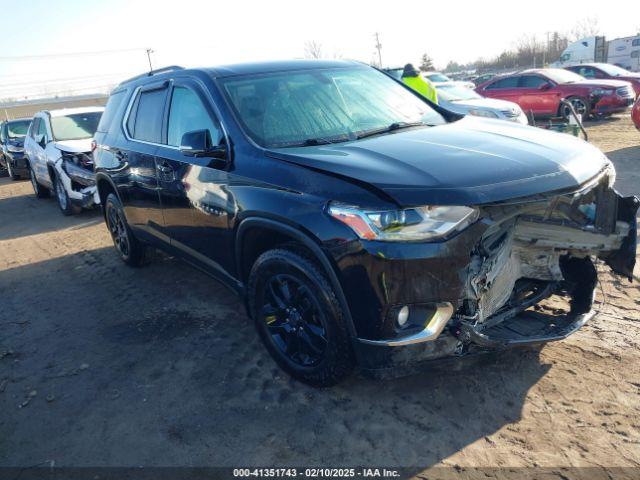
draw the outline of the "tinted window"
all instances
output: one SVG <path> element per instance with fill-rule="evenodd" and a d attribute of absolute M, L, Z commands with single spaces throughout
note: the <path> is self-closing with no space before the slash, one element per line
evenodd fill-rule
<path fill-rule="evenodd" d="M 634 47 L 636 46 L 640 46 L 640 39 L 634 39 L 632 42 L 632 46 Z"/>
<path fill-rule="evenodd" d="M 156 143 L 160 143 L 165 100 L 167 89 L 163 88 L 143 91 L 139 95 L 130 114 L 128 125 L 129 132 L 132 137 L 139 140 Z"/>
<path fill-rule="evenodd" d="M 97 131 L 103 132 L 107 132 L 115 115 L 123 101 L 126 93 L 127 92 L 123 90 L 115 93 L 112 93 L 109 98 L 97 128 Z"/>
<path fill-rule="evenodd" d="M 527 75 L 520 77 L 519 86 L 523 88 L 537 88 L 549 82 L 543 78 L 538 76 L 532 75 Z"/>
<path fill-rule="evenodd" d="M 500 79 L 492 83 L 485 88 L 487 89 L 497 89 L 516 88 L 518 84 L 518 77 L 508 77 L 506 78 Z"/>
<path fill-rule="evenodd" d="M 0 143 L 4 143 L 6 134 L 5 133 L 5 125 L 4 123 L 0 123 Z"/>
<path fill-rule="evenodd" d="M 214 145 L 220 144 L 221 134 L 220 129 L 216 122 L 212 119 L 200 98 L 193 90 L 182 87 L 176 87 L 173 92 L 169 114 L 168 133 L 168 144 L 174 146 L 179 146 L 183 135 L 185 133 L 197 130 L 208 130 Z"/>
<path fill-rule="evenodd" d="M 595 70 L 591 67 L 578 67 L 571 69 L 571 70 L 586 78 L 594 78 L 595 76 Z"/>

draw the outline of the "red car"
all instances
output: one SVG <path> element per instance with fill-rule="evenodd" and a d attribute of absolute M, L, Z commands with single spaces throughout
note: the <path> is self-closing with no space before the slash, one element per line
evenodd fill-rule
<path fill-rule="evenodd" d="M 635 104 L 632 111 L 632 116 L 631 114 L 634 123 L 637 129 L 640 130 L 640 97 L 639 95 L 638 99 Z"/>
<path fill-rule="evenodd" d="M 572 71 L 588 79 L 610 79 L 627 81 L 633 85 L 636 97 L 640 96 L 640 73 L 635 73 L 614 65 L 603 63 L 595 63 L 591 64 L 582 64 L 573 66 L 565 67 L 567 70 Z"/>
<path fill-rule="evenodd" d="M 586 119 L 589 115 L 606 115 L 625 111 L 633 104 L 635 97 L 633 89 L 629 82 L 617 80 L 588 80 L 577 74 L 563 69 L 547 68 L 549 69 L 532 69 L 505 76 L 496 77 L 476 87 L 476 91 L 482 96 L 515 102 L 527 113 L 532 112 L 535 117 L 547 117 L 562 116 L 566 118 L 570 115 L 570 109 L 559 101 L 564 98 L 571 101 L 576 111 Z"/>

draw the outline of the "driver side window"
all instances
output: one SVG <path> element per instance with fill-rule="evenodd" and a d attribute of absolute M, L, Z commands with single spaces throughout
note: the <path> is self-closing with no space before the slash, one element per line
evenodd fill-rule
<path fill-rule="evenodd" d="M 188 88 L 178 86 L 173 89 L 169 114 L 167 143 L 172 146 L 179 146 L 183 135 L 188 132 L 199 130 L 208 130 L 213 145 L 219 145 L 223 136 L 221 129 L 217 122 L 213 120 L 199 96 L 192 90 Z"/>
<path fill-rule="evenodd" d="M 47 134 L 46 124 L 44 120 L 40 117 L 38 124 L 38 128 L 35 139 L 38 140 L 41 138 L 45 139 L 45 143 L 48 141 Z"/>

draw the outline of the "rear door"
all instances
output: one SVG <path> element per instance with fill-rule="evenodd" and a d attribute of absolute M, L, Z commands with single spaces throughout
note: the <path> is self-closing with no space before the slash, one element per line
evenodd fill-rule
<path fill-rule="evenodd" d="M 123 174 L 126 178 L 125 182 L 120 181 L 118 186 L 128 222 L 138 235 L 150 241 L 168 240 L 162 236 L 163 219 L 158 190 L 158 183 L 155 159 L 155 154 L 162 139 L 162 129 L 169 86 L 169 82 L 160 82 L 143 86 L 135 91 L 130 102 L 124 125 L 127 141 L 112 149 L 119 164 L 125 166 Z"/>
<path fill-rule="evenodd" d="M 225 161 L 204 157 L 187 156 L 180 151 L 180 143 L 184 133 L 202 130 L 208 130 L 213 145 L 226 144 L 226 139 L 212 100 L 200 83 L 190 79 L 176 79 L 172 88 L 166 120 L 166 130 L 165 145 L 158 148 L 156 162 L 165 224 L 164 233 L 171 238 L 171 244 L 175 249 L 215 274 L 223 274 L 231 270 L 233 264 L 231 238 L 229 230 L 229 214 L 234 212 L 234 202 L 228 190 L 229 179 Z"/>

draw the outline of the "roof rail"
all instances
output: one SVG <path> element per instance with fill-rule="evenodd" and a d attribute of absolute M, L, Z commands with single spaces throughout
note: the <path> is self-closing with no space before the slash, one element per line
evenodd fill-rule
<path fill-rule="evenodd" d="M 130 78 L 120 83 L 123 84 L 131 82 L 142 78 L 149 77 L 155 75 L 172 71 L 181 70 L 185 68 L 177 65 L 173 65 L 153 70 Z"/>

